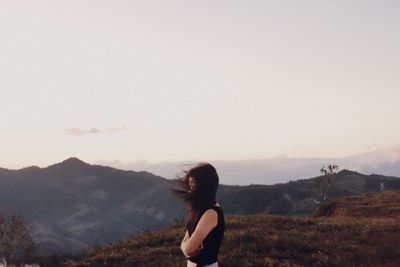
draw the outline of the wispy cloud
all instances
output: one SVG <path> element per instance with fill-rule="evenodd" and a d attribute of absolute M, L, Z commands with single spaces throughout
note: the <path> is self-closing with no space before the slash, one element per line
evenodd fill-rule
<path fill-rule="evenodd" d="M 115 127 L 104 129 L 100 129 L 93 127 L 92 127 L 88 129 L 87 130 L 78 128 L 70 128 L 64 129 L 64 133 L 68 135 L 77 136 L 81 136 L 89 134 L 106 133 L 114 133 L 123 131 L 127 131 L 129 129 L 126 127 Z"/>

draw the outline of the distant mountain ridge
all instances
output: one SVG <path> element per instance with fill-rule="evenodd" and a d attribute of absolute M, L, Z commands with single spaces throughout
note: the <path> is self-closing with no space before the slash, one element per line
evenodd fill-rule
<path fill-rule="evenodd" d="M 258 213 L 268 213 L 282 215 L 310 215 L 315 211 L 318 205 L 315 196 L 315 178 L 304 179 L 273 185 L 228 186 L 221 186 L 219 193 L 219 197 L 227 212 L 233 214 Z M 394 189 L 400 189 L 400 179 L 396 177 L 388 177 L 380 175 L 365 175 L 349 170 L 341 170 L 334 178 L 332 187 L 329 188 L 327 201 L 345 196 L 356 195 L 367 192 L 376 192 L 381 190 L 381 182 L 387 190 Z"/>
<path fill-rule="evenodd" d="M 17 170 L 0 169 L 0 211 L 4 214 L 21 213 L 32 226 L 34 239 L 40 246 L 39 253 L 44 255 L 64 252 L 77 253 L 91 246 L 122 239 L 139 232 L 164 227 L 183 217 L 185 213 L 185 206 L 171 194 L 172 181 L 145 171 L 125 171 L 105 166 L 87 164 L 77 158 L 70 158 L 65 161 L 42 168 L 33 166 Z M 273 185 L 258 185 L 240 186 L 220 185 L 218 192 L 218 200 L 227 214 L 244 214 L 263 213 L 287 215 L 305 215 L 313 213 L 316 207 L 314 196 L 314 178 Z M 351 171 L 344 170 L 339 172 L 333 186 L 328 193 L 328 199 L 367 192 L 380 191 L 380 183 L 384 183 L 386 189 L 400 189 L 400 179 L 395 177 L 387 177 L 380 175 L 365 175 Z"/>
<path fill-rule="evenodd" d="M 272 185 L 272 184 L 289 182 L 291 180 L 295 180 L 318 176 L 321 166 L 336 163 L 341 169 L 351 169 L 366 174 L 378 173 L 383 175 L 400 177 L 400 144 L 393 145 L 377 149 L 366 153 L 362 153 L 344 157 L 335 157 L 317 158 L 287 157 L 283 156 L 271 158 L 259 159 L 233 160 L 214 160 L 208 161 L 217 168 L 222 178 L 221 183 L 233 185 L 266 184 Z M 187 161 L 148 163 L 146 161 L 134 162 L 108 161 L 98 161 L 96 163 L 126 170 L 145 170 L 158 175 L 168 178 L 174 178 L 181 168 L 196 163 L 193 161 Z"/>

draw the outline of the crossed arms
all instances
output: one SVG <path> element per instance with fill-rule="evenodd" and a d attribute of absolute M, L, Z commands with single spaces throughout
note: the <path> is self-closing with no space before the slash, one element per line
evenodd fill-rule
<path fill-rule="evenodd" d="M 208 209 L 202 216 L 199 221 L 193 233 L 190 237 L 188 231 L 186 231 L 185 235 L 181 243 L 181 249 L 183 253 L 187 258 L 195 255 L 199 253 L 203 247 L 203 242 L 211 230 L 217 226 L 218 220 L 218 215 L 216 211 L 212 209 Z"/>

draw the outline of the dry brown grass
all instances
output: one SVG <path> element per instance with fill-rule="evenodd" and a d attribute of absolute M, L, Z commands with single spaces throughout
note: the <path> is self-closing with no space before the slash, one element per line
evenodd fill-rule
<path fill-rule="evenodd" d="M 392 217 L 392 218 L 400 216 L 400 191 L 385 191 L 387 192 L 375 193 L 366 193 L 361 195 L 345 197 L 320 206 L 316 216 L 332 216 L 339 217 L 337 216 L 358 217 Z"/>
<path fill-rule="evenodd" d="M 296 217 L 276 216 L 263 214 L 226 216 L 226 230 L 220 253 L 219 261 L 221 266 L 233 267 L 240 266 L 386 266 L 400 266 L 400 213 L 396 213 L 392 208 L 400 205 L 399 197 L 400 191 L 393 193 L 388 192 L 382 193 L 368 194 L 362 197 L 343 199 L 343 203 L 347 203 L 346 208 L 350 208 L 352 216 L 328 217 Z M 109 246 L 101 247 L 87 253 L 85 260 L 77 262 L 68 261 L 67 266 L 185 266 L 185 260 L 179 249 L 179 245 L 184 232 L 184 224 L 180 222 L 168 228 L 159 231 L 144 233 Z M 378 212 L 376 217 L 372 216 L 376 207 L 390 207 L 390 211 Z"/>

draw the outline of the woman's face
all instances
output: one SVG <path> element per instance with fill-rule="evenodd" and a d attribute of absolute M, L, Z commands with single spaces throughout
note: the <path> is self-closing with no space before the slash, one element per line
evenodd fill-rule
<path fill-rule="evenodd" d="M 195 180 L 193 177 L 189 177 L 189 192 L 192 192 L 195 188 L 196 185 Z"/>

